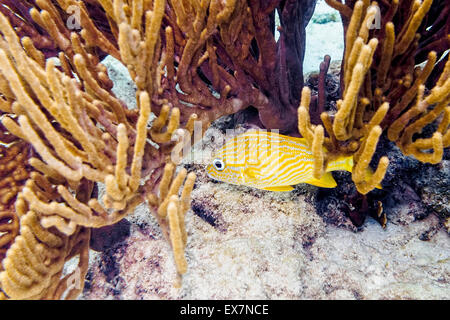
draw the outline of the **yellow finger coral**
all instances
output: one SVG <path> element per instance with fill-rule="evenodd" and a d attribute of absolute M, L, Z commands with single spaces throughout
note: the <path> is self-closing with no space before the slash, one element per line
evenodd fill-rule
<path fill-rule="evenodd" d="M 310 119 L 308 106 L 311 92 L 304 88 L 298 113 L 299 117 L 299 131 L 308 141 L 315 157 L 315 177 L 319 178 L 323 172 L 323 164 L 341 156 L 353 155 L 354 164 L 352 178 L 359 192 L 365 194 L 380 184 L 385 174 L 389 161 L 383 156 L 373 174 L 369 166 L 383 130 L 387 130 L 387 137 L 397 145 L 405 155 L 411 155 L 423 162 L 437 163 L 441 161 L 443 154 L 443 149 L 449 146 L 449 130 L 448 111 L 450 87 L 450 58 L 448 58 L 440 76 L 430 91 L 426 94 L 425 85 L 435 67 L 438 57 L 436 51 L 430 51 L 422 68 L 416 66 L 413 53 L 418 50 L 418 28 L 430 9 L 432 1 L 412 2 L 410 10 L 406 12 L 397 11 L 400 2 L 396 1 L 390 4 L 379 4 L 375 2 L 347 0 L 345 4 L 335 1 L 327 1 L 328 4 L 340 11 L 346 32 L 345 39 L 345 51 L 341 76 L 341 86 L 342 98 L 336 102 L 337 111 L 334 115 L 327 112 L 322 113 L 321 119 L 328 136 L 324 138 L 322 125 L 313 125 Z M 437 130 L 429 137 L 416 137 L 428 124 L 437 123 Z M 371 22 L 381 13 L 381 29 L 371 29 Z M 444 47 L 434 44 L 443 52 L 450 47 L 450 43 L 444 43 Z M 396 29 L 396 21 L 407 21 L 401 27 Z M 322 144 L 327 152 L 323 154 Z"/>
<path fill-rule="evenodd" d="M 53 2 L 35 1 L 40 9 L 35 8 L 29 11 L 35 22 L 48 32 L 62 51 L 58 55 L 60 67 L 51 59 L 46 61 L 42 52 L 36 48 L 31 38 L 20 39 L 6 17 L 0 13 L 0 89 L 2 124 L 19 142 L 8 148 L 8 155 L 0 159 L 0 171 L 5 177 L 0 187 L 2 223 L 0 227 L 5 232 L 0 240 L 2 252 L 6 255 L 0 275 L 0 286 L 4 297 L 15 299 L 44 299 L 75 298 L 82 290 L 87 269 L 90 229 L 113 224 L 133 212 L 135 207 L 147 200 L 156 216 L 161 216 L 161 226 L 174 250 L 175 262 L 180 275 L 186 272 L 187 265 L 183 254 L 187 239 L 184 223 L 184 215 L 188 209 L 195 176 L 182 171 L 172 182 L 173 171 L 160 181 L 159 176 L 177 142 L 172 136 L 180 129 L 192 135 L 196 115 L 192 112 L 185 122 L 181 121 L 179 108 L 166 105 L 151 126 L 148 126 L 154 94 L 157 90 L 160 70 L 157 62 L 161 57 L 160 30 L 166 2 L 157 0 L 142 7 L 135 1 L 131 15 L 126 14 L 128 6 L 122 1 L 117 0 L 112 3 L 102 2 L 112 26 L 117 25 L 116 34 L 119 40 L 118 50 L 87 16 L 88 9 L 83 2 L 74 3 L 81 11 L 81 33 L 69 32 L 62 23 L 60 9 L 66 9 L 73 1 L 58 1 L 59 10 Z M 126 62 L 138 87 L 137 96 L 138 110 L 131 110 L 111 92 L 112 84 L 105 67 L 94 53 L 97 47 Z M 63 267 L 74 257 L 78 257 L 78 267 L 71 273 L 63 275 Z M 160 199 L 155 207 L 149 196 L 159 187 L 163 190 L 168 187 L 167 195 L 154 195 Z M 100 185 L 105 185 L 105 193 L 101 198 L 93 197 L 92 191 Z M 142 31 L 142 39 L 137 39 L 135 29 Z M 187 175 L 186 181 L 179 199 L 178 192 Z M 32 147 L 34 152 L 31 156 L 25 151 Z M 142 57 L 147 64 L 140 63 Z"/>

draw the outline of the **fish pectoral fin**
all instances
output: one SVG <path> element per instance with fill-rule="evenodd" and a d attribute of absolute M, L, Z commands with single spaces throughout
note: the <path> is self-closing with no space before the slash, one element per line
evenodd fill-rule
<path fill-rule="evenodd" d="M 313 178 L 304 182 L 315 186 L 326 188 L 333 188 L 337 186 L 337 184 L 330 172 L 329 172 L 324 175 L 323 175 L 321 179 L 317 179 Z"/>
<path fill-rule="evenodd" d="M 249 178 L 256 178 L 257 176 L 257 170 L 253 168 L 247 167 L 244 170 L 244 176 L 248 177 Z"/>
<path fill-rule="evenodd" d="M 288 186 L 281 186 L 271 187 L 261 188 L 261 189 L 270 191 L 279 192 L 285 192 L 294 190 L 295 189 L 291 186 L 287 185 Z"/>

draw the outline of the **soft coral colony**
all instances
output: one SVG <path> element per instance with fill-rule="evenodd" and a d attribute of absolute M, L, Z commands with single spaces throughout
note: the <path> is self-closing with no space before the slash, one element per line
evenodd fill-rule
<path fill-rule="evenodd" d="M 442 159 L 444 149 L 450 145 L 450 75 L 449 48 L 450 4 L 445 0 L 404 0 L 373 2 L 327 0 L 328 4 L 340 11 L 344 26 L 346 47 L 341 70 L 341 99 L 336 102 L 337 110 L 325 109 L 326 92 L 323 80 L 330 60 L 323 62 L 317 98 L 303 84 L 302 64 L 304 55 L 305 29 L 315 7 L 315 0 L 189 0 L 85 0 L 38 0 L 18 1 L 0 0 L 0 110 L 1 114 L 0 201 L 0 256 L 2 260 L 0 284 L 2 298 L 43 299 L 76 298 L 83 288 L 68 285 L 75 273 L 62 273 L 67 261 L 78 257 L 77 275 L 82 283 L 87 271 L 90 229 L 115 224 L 144 202 L 160 224 L 162 232 L 171 245 L 178 274 L 186 272 L 187 264 L 184 254 L 187 238 L 184 222 L 196 176 L 183 169 L 177 171 L 170 156 L 180 138 L 192 136 L 195 120 L 201 121 L 204 129 L 217 118 L 252 107 L 258 111 L 258 124 L 262 127 L 305 137 L 314 152 L 314 177 L 321 178 L 328 163 L 341 155 L 354 155 L 352 178 L 359 192 L 365 194 L 379 184 L 385 175 L 389 159 L 381 158 L 373 175 L 367 177 L 367 170 L 382 132 L 407 155 L 412 155 L 422 162 L 437 163 Z M 112 92 L 113 84 L 101 59 L 107 55 L 113 56 L 126 66 L 137 88 L 137 109 L 131 109 Z M 76 11 L 80 27 L 70 31 L 67 22 Z M 280 17 L 280 38 L 275 40 L 275 11 Z M 380 12 L 380 28 L 369 27 Z M 419 134 L 429 125 L 434 132 L 428 136 Z M 148 125 L 151 111 L 158 117 Z"/>

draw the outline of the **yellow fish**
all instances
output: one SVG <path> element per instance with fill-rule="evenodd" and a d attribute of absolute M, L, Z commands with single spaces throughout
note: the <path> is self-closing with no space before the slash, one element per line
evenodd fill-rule
<path fill-rule="evenodd" d="M 319 179 L 313 178 L 313 160 L 312 153 L 304 138 L 291 137 L 263 130 L 251 130 L 233 138 L 214 154 L 213 162 L 207 166 L 207 175 L 216 180 L 238 185 L 244 185 L 260 189 L 275 191 L 289 191 L 294 190 L 292 186 L 301 183 L 306 183 L 320 187 L 333 188 L 338 185 L 332 176 L 330 171 L 343 170 L 351 172 L 353 165 L 353 160 L 351 156 L 339 158 L 329 163 L 325 174 Z"/>

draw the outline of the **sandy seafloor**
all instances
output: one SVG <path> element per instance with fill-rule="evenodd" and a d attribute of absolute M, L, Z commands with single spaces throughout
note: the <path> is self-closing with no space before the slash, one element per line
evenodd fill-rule
<path fill-rule="evenodd" d="M 156 222 L 145 207 L 141 206 L 117 226 L 101 232 L 94 237 L 95 245 L 101 252 L 91 250 L 91 260 L 83 294 L 79 299 L 447 299 L 450 295 L 450 238 L 434 213 L 421 220 L 412 218 L 415 209 L 408 203 L 400 204 L 389 212 L 386 230 L 369 217 L 359 231 L 329 223 L 318 213 L 314 201 L 318 188 L 300 184 L 291 192 L 277 193 L 211 181 L 204 173 L 204 164 L 210 160 L 210 153 L 219 147 L 223 133 L 214 124 L 206 133 L 204 139 L 194 150 L 196 163 L 185 160 L 183 165 L 198 175 L 192 197 L 192 205 L 186 216 L 188 239 L 186 254 L 189 268 L 178 289 L 176 285 L 176 272 L 170 247 L 163 238 Z M 339 60 L 343 50 L 341 22 L 330 22 L 323 24 L 310 23 L 307 29 L 307 48 L 304 67 L 305 73 L 316 71 L 325 54 L 330 54 L 333 60 Z M 126 69 L 108 57 L 105 62 L 114 81 L 116 94 L 129 104 L 133 105 L 134 89 Z M 323 1 L 319 1 L 315 15 L 334 13 Z M 421 240 L 421 236 L 431 230 L 436 230 L 428 241 Z M 437 194 L 446 207 L 448 201 L 448 194 Z M 449 162 L 445 161 L 441 165 L 446 171 L 448 180 Z M 202 150 L 204 163 L 199 160 Z"/>

